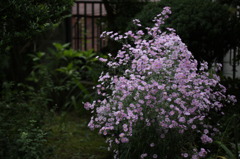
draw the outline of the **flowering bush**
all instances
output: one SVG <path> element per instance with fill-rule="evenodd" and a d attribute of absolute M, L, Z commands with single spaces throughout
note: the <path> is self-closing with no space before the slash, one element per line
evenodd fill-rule
<path fill-rule="evenodd" d="M 234 96 L 225 96 L 226 89 L 219 82 L 219 78 L 214 72 L 220 68 L 220 64 L 215 65 L 214 70 L 208 71 L 208 64 L 205 62 L 200 64 L 199 70 L 196 61 L 188 50 L 186 46 L 170 27 L 167 32 L 163 32 L 159 29 L 171 12 L 169 7 L 165 7 L 162 12 L 154 18 L 155 25 L 151 28 L 147 28 L 135 32 L 129 31 L 122 35 L 111 32 L 103 32 L 102 37 L 107 36 L 115 40 L 123 42 L 123 46 L 115 58 L 109 56 L 110 60 L 100 58 L 101 62 L 106 62 L 108 66 L 114 70 L 113 72 L 102 73 L 99 79 L 100 84 L 96 86 L 100 99 L 91 103 L 85 103 L 85 108 L 91 111 L 93 115 L 89 124 L 90 129 L 99 129 L 99 133 L 106 136 L 106 140 L 109 144 L 109 149 L 113 150 L 115 154 L 115 158 L 120 158 L 124 159 L 129 158 L 190 158 L 195 159 L 205 157 L 209 150 L 198 146 L 214 142 L 212 137 L 219 131 L 204 120 L 208 117 L 208 112 L 213 111 L 221 112 L 224 102 L 235 102 Z M 133 20 L 137 27 L 141 27 L 140 20 Z"/>

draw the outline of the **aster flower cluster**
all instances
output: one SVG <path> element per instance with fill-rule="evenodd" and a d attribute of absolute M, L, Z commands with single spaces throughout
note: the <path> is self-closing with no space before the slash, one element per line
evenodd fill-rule
<path fill-rule="evenodd" d="M 162 141 L 168 140 L 170 134 L 174 132 L 181 136 L 192 134 L 197 134 L 192 140 L 194 141 L 199 140 L 203 144 L 213 143 L 213 137 L 218 129 L 205 122 L 209 112 L 214 110 L 222 114 L 221 110 L 225 102 L 235 102 L 234 96 L 227 96 L 225 87 L 219 83 L 220 79 L 213 71 L 208 71 L 208 64 L 205 62 L 200 64 L 200 68 L 198 68 L 198 64 L 186 46 L 176 34 L 174 29 L 168 28 L 164 32 L 160 29 L 166 19 L 171 12 L 169 7 L 165 7 L 161 14 L 157 15 L 153 20 L 155 24 L 152 28 L 147 27 L 143 30 L 139 30 L 135 32 L 129 31 L 121 35 L 111 32 L 103 32 L 102 37 L 106 37 L 123 42 L 128 40 L 118 52 L 116 58 L 109 55 L 109 59 L 98 59 L 106 63 L 110 69 L 118 70 L 119 74 L 115 74 L 108 72 L 103 73 L 99 78 L 99 83 L 96 87 L 97 92 L 101 97 L 92 103 L 85 103 L 85 108 L 92 111 L 92 117 L 88 126 L 92 129 L 99 129 L 99 133 L 105 136 L 110 148 L 115 152 L 115 158 L 123 158 L 124 151 L 132 150 L 131 146 L 127 146 L 136 138 L 140 137 L 142 133 L 149 134 L 145 136 L 140 154 L 135 158 L 171 158 L 159 152 L 158 147 L 163 150 Z M 209 150 L 197 146 L 193 144 L 188 145 L 179 148 L 179 158 L 189 158 L 196 159 L 205 157 Z M 140 21 L 136 19 L 133 23 L 138 27 L 142 27 Z M 214 67 L 217 71 L 221 66 L 218 64 Z M 148 138 L 147 136 L 153 136 Z"/>

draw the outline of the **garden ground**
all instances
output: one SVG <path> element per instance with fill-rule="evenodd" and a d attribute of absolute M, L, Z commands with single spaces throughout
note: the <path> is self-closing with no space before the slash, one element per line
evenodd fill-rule
<path fill-rule="evenodd" d="M 52 133 L 48 141 L 49 146 L 53 148 L 53 155 L 49 159 L 110 159 L 111 154 L 107 150 L 107 144 L 105 144 L 104 138 L 99 135 L 97 131 L 92 131 L 87 127 L 88 121 L 87 117 L 81 118 L 79 114 L 75 113 L 63 113 L 59 114 L 56 114 L 47 121 L 46 128 L 48 130 Z"/>

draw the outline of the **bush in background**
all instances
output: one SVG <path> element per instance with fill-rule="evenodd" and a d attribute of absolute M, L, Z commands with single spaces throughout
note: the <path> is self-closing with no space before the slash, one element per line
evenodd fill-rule
<path fill-rule="evenodd" d="M 189 50 L 193 53 L 194 57 L 199 61 L 205 60 L 210 64 L 214 62 L 222 62 L 224 56 L 231 48 L 235 48 L 239 40 L 240 34 L 239 28 L 240 24 L 237 20 L 235 12 L 232 12 L 231 8 L 209 0 L 180 0 L 182 1 L 174 0 L 161 0 L 160 2 L 150 3 L 138 14 L 135 18 L 140 20 L 144 26 L 148 26 L 152 25 L 151 20 L 155 15 L 161 12 L 163 7 L 166 6 L 170 6 L 173 13 L 169 19 L 165 23 L 164 28 L 169 27 L 174 28 L 183 41 L 187 45 Z"/>
<path fill-rule="evenodd" d="M 93 99 L 95 95 L 95 91 L 92 91 L 92 87 L 97 83 L 97 79 L 101 72 L 103 68 L 103 66 L 99 64 L 98 60 L 96 58 L 96 54 L 91 51 L 77 51 L 69 48 L 69 44 L 64 44 L 54 43 L 54 48 L 49 50 L 48 52 L 39 52 L 35 54 L 31 54 L 32 59 L 34 64 L 33 70 L 28 78 L 27 78 L 37 89 L 46 88 L 47 98 L 51 99 L 50 103 L 50 107 L 58 110 L 62 109 L 63 110 L 76 108 L 75 110 L 79 109 L 82 105 L 81 103 L 87 99 L 89 100 Z"/>
<path fill-rule="evenodd" d="M 11 50 L 16 49 L 15 52 L 23 53 L 24 49 L 33 38 L 37 35 L 53 27 L 63 20 L 65 16 L 69 14 L 69 12 L 74 1 L 70 0 L 40 0 L 42 1 L 36 0 L 9 0 L 0 3 L 1 7 L 0 15 L 0 19 L 2 24 L 0 27 L 0 33 L 1 37 L 0 44 L 1 54 L 6 53 Z"/>
<path fill-rule="evenodd" d="M 71 7 L 73 3 L 73 0 L 13 0 L 9 0 L 5 1 L 1 1 L 0 4 L 1 8 L 0 13 L 0 19 L 1 23 L 0 28 L 0 63 L 1 61 L 0 69 L 1 73 L 0 78 L 1 78 L 0 83 L 1 84 L 5 81 L 23 82 L 26 77 L 31 70 L 31 59 L 27 56 L 30 52 L 34 52 L 34 43 L 33 39 L 36 38 L 45 31 L 50 30 L 57 27 L 68 14 L 70 14 Z"/>

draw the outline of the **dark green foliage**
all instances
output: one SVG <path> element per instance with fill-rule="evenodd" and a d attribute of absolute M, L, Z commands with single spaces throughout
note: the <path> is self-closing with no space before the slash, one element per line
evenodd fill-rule
<path fill-rule="evenodd" d="M 214 110 L 210 112 L 209 116 L 211 120 L 209 122 L 215 127 L 219 128 L 220 132 L 220 133 L 215 136 L 214 139 L 215 142 L 211 145 L 211 150 L 213 150 L 211 155 L 214 159 L 218 156 L 223 156 L 227 158 L 228 159 L 237 159 L 239 158 L 235 157 L 239 155 L 240 138 L 239 134 L 240 128 L 240 96 L 239 92 L 240 84 L 240 79 L 232 79 L 228 77 L 222 77 L 221 80 L 221 84 L 223 84 L 227 89 L 227 94 L 230 94 L 236 96 L 237 101 L 238 102 L 234 104 L 232 103 L 225 103 L 225 107 L 223 107 L 223 110 L 224 114 L 221 114 L 214 111 Z"/>
<path fill-rule="evenodd" d="M 223 85 L 227 88 L 228 93 L 236 96 L 237 102 L 235 105 L 226 105 L 228 106 L 224 109 L 225 114 L 221 119 L 220 117 L 221 131 L 222 133 L 218 141 L 218 144 L 221 149 L 220 153 L 218 154 L 227 154 L 229 159 L 233 158 L 229 156 L 233 155 L 235 157 L 232 157 L 238 159 L 240 154 L 239 149 L 240 151 L 240 133 L 239 135 L 240 129 L 240 96 L 239 92 L 240 86 L 240 79 L 223 78 L 222 81 Z M 226 152 L 228 151 L 229 148 L 230 152 Z"/>
<path fill-rule="evenodd" d="M 34 65 L 33 70 L 28 78 L 27 77 L 28 81 L 32 82 L 35 87 L 39 88 L 46 88 L 47 97 L 51 99 L 49 107 L 56 107 L 57 110 L 61 109 L 72 108 L 82 108 L 82 102 L 86 100 L 86 99 L 91 100 L 94 96 L 95 93 L 92 91 L 92 87 L 97 83 L 98 76 L 99 76 L 102 70 L 102 66 L 98 62 L 96 58 L 96 54 L 91 51 L 76 51 L 72 49 L 69 49 L 69 44 L 62 45 L 58 43 L 54 43 L 54 49 L 50 49 L 48 53 L 40 52 L 31 55 Z"/>
<path fill-rule="evenodd" d="M 53 155 L 53 153 L 63 152 L 66 140 L 60 141 L 61 145 L 57 145 L 55 141 L 63 139 L 55 134 L 53 129 L 48 128 L 49 124 L 55 126 L 51 116 L 54 110 L 60 110 L 73 109 L 84 114 L 82 103 L 86 98 L 90 100 L 94 98 L 94 94 L 91 90 L 97 81 L 98 76 L 101 72 L 102 68 L 96 60 L 95 55 L 92 51 L 80 52 L 69 49 L 69 45 L 54 44 L 54 49 L 48 52 L 40 52 L 36 53 L 35 44 L 44 33 L 57 27 L 70 12 L 73 0 L 8 0 L 0 2 L 0 65 L 0 137 L 0 159 L 45 159 L 57 156 L 59 158 L 58 154 Z M 67 148 L 74 149 L 74 153 L 78 152 L 78 148 L 82 146 L 81 142 L 73 148 L 71 144 L 78 140 L 72 136 Z M 86 155 L 91 157 L 98 154 L 90 155 L 92 149 L 96 148 L 99 153 L 106 152 L 106 147 L 103 151 L 93 146 Z M 61 158 L 72 158 L 71 150 L 67 155 Z M 76 124 L 74 128 L 80 131 L 83 128 Z M 95 143 L 102 145 L 101 140 L 96 139 Z M 69 133 L 60 134 L 68 138 Z M 50 140 L 54 140 L 54 145 L 52 145 Z M 86 140 L 85 144 L 92 144 Z M 63 133 L 62 127 L 59 133 Z"/>
<path fill-rule="evenodd" d="M 97 82 L 98 77 L 102 70 L 102 66 L 100 65 L 95 57 L 96 55 L 91 51 L 80 52 L 69 49 L 69 44 L 62 45 L 54 42 L 54 49 L 50 49 L 48 53 L 40 52 L 35 54 L 31 54 L 30 57 L 33 61 L 33 69 L 32 71 L 26 80 L 26 84 L 9 82 L 10 83 L 4 82 L 1 93 L 0 108 L 0 159 L 45 159 L 52 155 L 58 148 L 54 145 L 49 145 L 49 140 L 52 140 L 55 136 L 54 132 L 46 126 L 46 118 L 51 119 L 49 115 L 54 110 L 60 111 L 73 110 L 77 112 L 80 110 L 80 114 L 86 116 L 82 103 L 85 99 L 90 100 L 94 98 L 95 94 L 92 90 L 92 88 Z"/>
<path fill-rule="evenodd" d="M 41 78 L 46 84 L 38 88 L 26 82 L 25 79 L 32 68 L 31 58 L 27 56 L 28 53 L 33 51 L 33 39 L 45 31 L 56 27 L 69 12 L 69 10 L 72 4 L 72 0 L 8 0 L 0 2 L 1 9 L 0 10 L 0 73 L 0 110 L 0 159 L 45 159 L 48 155 L 48 148 L 46 145 L 47 132 L 42 127 L 47 107 L 51 100 L 47 95 L 47 90 L 49 90 L 50 86 L 46 76 Z"/>
<path fill-rule="evenodd" d="M 164 0 L 154 3 L 150 3 L 143 9 L 141 13 L 136 16 L 136 18 L 141 20 L 144 26 L 148 26 L 152 24 L 151 19 L 162 11 L 162 8 L 166 6 L 171 6 L 172 14 L 165 24 L 165 27 L 171 27 L 175 29 L 177 33 L 186 44 L 197 60 L 204 60 L 210 63 L 216 61 L 220 62 L 229 49 L 233 48 L 237 45 L 240 33 L 239 29 L 240 25 L 236 18 L 235 14 L 231 12 L 227 6 L 220 5 L 219 3 L 206 0 Z"/>
<path fill-rule="evenodd" d="M 46 141 L 47 133 L 35 124 L 38 122 L 34 120 L 30 120 L 28 123 L 28 126 L 25 128 L 21 128 L 18 130 L 19 134 L 19 138 L 15 141 L 18 143 L 16 144 L 20 146 L 18 150 L 20 150 L 19 151 L 20 156 L 24 156 L 21 158 L 27 159 L 31 159 L 35 158 L 38 159 L 42 158 L 46 156 L 46 145 L 47 139 Z"/>
<path fill-rule="evenodd" d="M 23 85 L 19 84 L 8 83 L 4 83 L 3 86 L 2 97 L 1 95 L 0 106 L 1 111 L 0 114 L 0 159 L 34 159 L 32 158 L 40 159 L 44 159 L 47 155 L 48 148 L 46 145 L 46 137 L 48 136 L 46 131 L 42 129 L 44 111 L 48 102 L 45 96 L 40 91 L 36 91 Z"/>
<path fill-rule="evenodd" d="M 219 2 L 223 4 L 225 4 L 235 7 L 236 8 L 239 4 L 240 6 L 240 1 L 238 0 L 216 0 Z"/>
<path fill-rule="evenodd" d="M 1 37 L 0 42 L 1 54 L 16 47 L 16 45 L 21 44 L 31 39 L 38 34 L 45 31 L 50 28 L 51 28 L 62 20 L 66 14 L 69 14 L 69 10 L 72 5 L 72 0 L 8 0 L 0 2 L 1 9 L 0 10 L 0 19 L 1 23 L 0 28 L 0 33 Z M 14 50 L 18 52 L 22 50 L 20 50 Z M 21 47 L 24 49 L 24 46 Z"/>
<path fill-rule="evenodd" d="M 1 64 L 0 67 L 0 71 L 5 75 L 1 75 L 1 79 L 0 84 L 1 85 L 3 81 L 8 81 L 23 82 L 26 77 L 30 71 L 32 66 L 30 60 L 27 56 L 28 53 L 37 51 L 34 48 L 36 44 L 34 43 L 34 39 L 38 39 L 40 34 L 47 31 L 57 27 L 62 21 L 70 12 L 73 0 L 8 0 L 0 2 L 0 60 Z"/>

